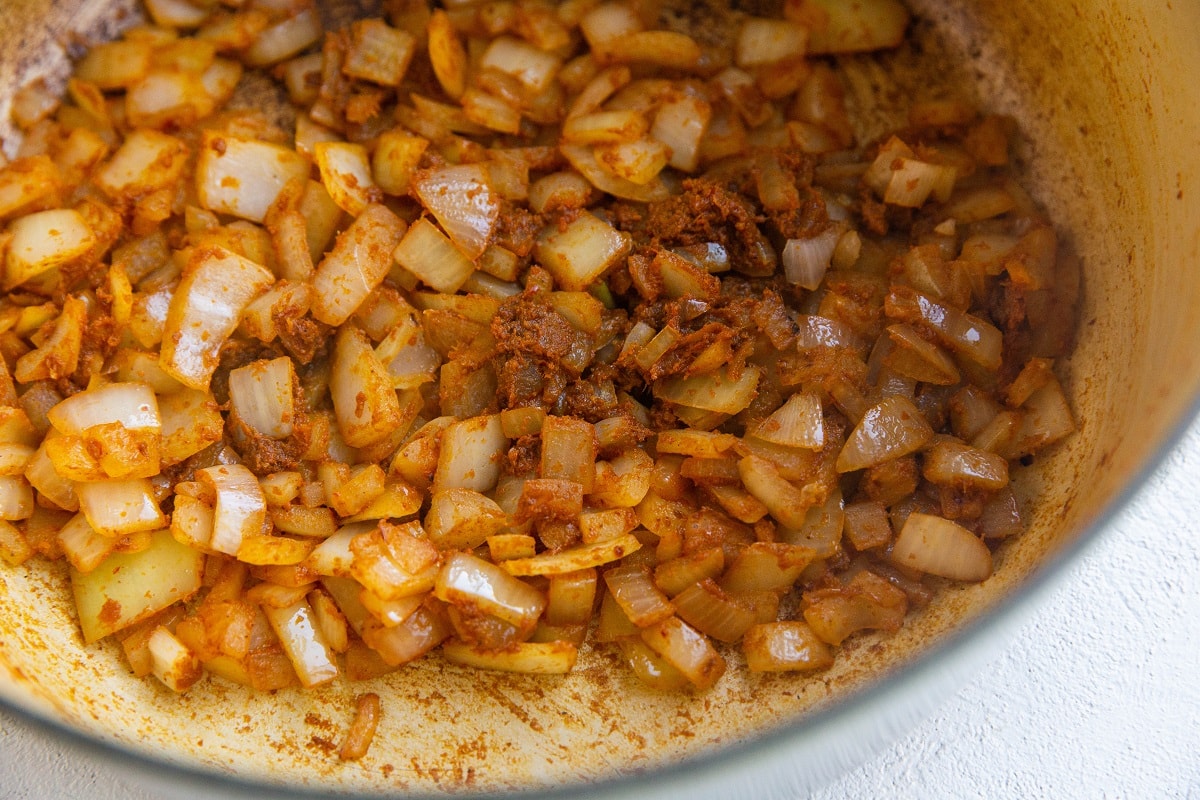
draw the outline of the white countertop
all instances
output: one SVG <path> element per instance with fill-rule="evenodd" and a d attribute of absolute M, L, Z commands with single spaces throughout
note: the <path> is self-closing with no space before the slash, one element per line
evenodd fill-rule
<path fill-rule="evenodd" d="M 996 661 L 920 726 L 879 755 L 814 796 L 820 800 L 885 797 L 944 798 L 1200 798 L 1200 490 L 1200 424 L 1196 426 L 1134 504 L 1063 580 Z M 114 771 L 74 757 L 55 743 L 0 712 L 0 800 L 158 800 Z"/>

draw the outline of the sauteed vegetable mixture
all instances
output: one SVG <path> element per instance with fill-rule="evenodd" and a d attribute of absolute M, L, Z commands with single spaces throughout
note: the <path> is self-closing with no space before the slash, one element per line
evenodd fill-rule
<path fill-rule="evenodd" d="M 1079 271 L 1046 218 L 1013 178 L 1014 123 L 948 98 L 914 98 L 907 127 L 875 141 L 859 141 L 838 58 L 900 45 L 910 17 L 894 0 L 788 0 L 776 16 L 735 11 L 713 24 L 648 0 L 385 1 L 382 16 L 335 21 L 307 0 L 151 0 L 118 40 L 80 47 L 66 90 L 38 81 L 16 93 L 12 113 L 23 134 L 0 167 L 0 556 L 13 567 L 33 558 L 66 559 L 84 640 L 118 639 L 132 671 L 181 692 L 207 676 L 265 690 L 376 678 L 427 655 L 478 669 L 564 674 L 588 648 L 616 648 L 641 681 L 657 690 L 706 690 L 732 665 L 753 671 L 822 670 L 859 631 L 895 631 L 947 581 L 986 581 L 997 545 L 1023 528 L 1009 474 L 1075 428 L 1054 364 L 1071 346 Z M 366 694 L 345 758 L 364 754 L 381 707 Z"/>

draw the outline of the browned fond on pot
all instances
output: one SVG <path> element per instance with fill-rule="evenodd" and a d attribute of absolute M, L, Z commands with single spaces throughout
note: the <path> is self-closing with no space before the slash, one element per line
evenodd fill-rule
<path fill-rule="evenodd" d="M 969 4 L 914 0 L 923 52 L 934 54 L 917 70 L 911 53 L 888 58 L 899 71 L 889 76 L 860 61 L 846 61 L 856 103 L 895 96 L 879 88 L 900 86 L 901 94 L 958 91 L 1017 117 L 1030 143 L 1024 154 L 1036 193 L 1083 258 L 1085 285 L 1079 348 L 1067 367 L 1081 432 L 1022 479 L 1032 500 L 1031 531 L 1001 551 L 996 575 L 981 585 L 948 590 L 892 639 L 858 639 L 832 671 L 816 677 L 750 676 L 735 667 L 712 693 L 698 696 L 649 694 L 609 654 L 585 653 L 577 672 L 560 679 L 469 673 L 430 657 L 372 684 L 258 695 L 219 681 L 206 681 L 182 697 L 126 674 L 115 646 L 82 647 L 59 568 L 39 566 L 31 572 L 0 568 L 0 697 L 135 748 L 224 769 L 310 784 L 363 788 L 522 787 L 638 770 L 751 736 L 835 701 L 1017 591 L 1038 564 L 1093 523 L 1145 465 L 1196 402 L 1200 370 L 1194 347 L 1200 336 L 1200 92 L 1193 77 L 1200 74 L 1200 5 L 1184 2 L 1153 6 L 1114 0 L 985 0 Z M 37 74 L 63 74 L 62 45 L 82 36 L 102 36 L 120 24 L 128 0 L 9 0 L 0 34 L 0 97 Z M 384 717 L 369 756 L 357 764 L 342 764 L 329 753 L 350 720 L 354 693 L 378 691 L 384 698 Z M 957 72 L 940 64 L 940 40 L 947 51 L 964 54 Z M 889 102 L 870 116 L 883 125 Z M 7 100 L 0 100 L 0 118 L 8 119 Z"/>

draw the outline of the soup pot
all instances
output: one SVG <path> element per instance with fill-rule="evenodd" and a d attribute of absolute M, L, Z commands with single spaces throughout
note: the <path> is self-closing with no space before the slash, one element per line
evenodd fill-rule
<path fill-rule="evenodd" d="M 975 0 L 971 2 L 912 0 L 914 46 L 884 58 L 885 71 L 847 60 L 879 101 L 863 125 L 882 131 L 906 99 L 954 93 L 1016 118 L 1025 143 L 1020 156 L 1028 184 L 1082 260 L 1083 289 L 1078 347 L 1061 366 L 1080 429 L 1019 478 L 1028 503 L 1028 531 L 999 550 L 996 573 L 984 583 L 945 590 L 893 637 L 861 637 L 829 671 L 815 676 L 760 676 L 734 670 L 706 695 L 644 692 L 606 653 L 589 653 L 574 673 L 550 679 L 464 671 L 432 657 L 369 684 L 258 694 L 218 680 L 203 681 L 182 697 L 126 673 L 117 644 L 83 647 L 60 565 L 0 569 L 0 701 L 66 739 L 81 752 L 121 762 L 174 794 L 255 797 L 337 794 L 540 793 L 569 788 L 572 794 L 757 795 L 775 773 L 813 784 L 825 780 L 904 728 L 1000 646 L 1022 612 L 1036 605 L 1039 589 L 1099 535 L 1195 413 L 1200 379 L 1200 74 L 1200 3 L 1141 3 L 1130 0 Z M 7 120 L 12 91 L 40 74 L 61 82 L 68 67 L 64 44 L 112 36 L 133 18 L 130 0 L 8 0 L 0 33 L 0 118 Z M 380 693 L 385 713 L 369 755 L 358 763 L 341 763 L 327 751 L 348 724 L 356 693 Z"/>

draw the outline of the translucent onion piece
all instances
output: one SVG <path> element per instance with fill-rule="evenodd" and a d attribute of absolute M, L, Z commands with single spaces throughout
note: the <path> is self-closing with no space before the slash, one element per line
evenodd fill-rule
<path fill-rule="evenodd" d="M 448 558 L 439 572 L 434 590 L 435 596 L 446 602 L 475 608 L 519 627 L 533 624 L 545 608 L 547 598 L 538 590 L 514 577 L 507 570 L 465 553 L 455 553 Z"/>
<path fill-rule="evenodd" d="M 807 239 L 789 239 L 782 252 L 781 259 L 787 280 L 811 291 L 819 287 L 831 263 L 833 254 L 842 233 L 837 227 L 830 227 L 813 238 Z"/>
<path fill-rule="evenodd" d="M 162 513 L 154 496 L 150 482 L 144 478 L 125 481 L 102 481 L 75 484 L 79 499 L 80 509 L 94 529 L 99 533 L 110 536 L 121 536 L 146 531 L 160 530 L 167 526 L 167 519 Z"/>
<path fill-rule="evenodd" d="M 588 544 L 583 544 L 557 551 L 548 551 L 529 558 L 511 559 L 503 562 L 502 567 L 510 574 L 523 576 L 542 575 L 558 575 L 598 566 L 618 560 L 640 549 L 642 545 L 634 534 L 630 533 Z"/>
<path fill-rule="evenodd" d="M 993 566 L 991 552 L 983 542 L 969 530 L 949 520 L 924 513 L 915 512 L 910 514 L 894 544 L 891 556 L 895 563 L 927 573 L 956 580 L 978 582 L 991 576 Z"/>
<path fill-rule="evenodd" d="M 943 439 L 934 444 L 925 454 L 922 460 L 922 473 L 927 480 L 937 484 L 962 488 L 975 488 L 992 491 L 1006 487 L 1009 480 L 1008 463 L 1001 456 L 949 439 Z"/>
<path fill-rule="evenodd" d="M 730 599 L 711 579 L 697 583 L 675 596 L 673 600 L 679 617 L 702 633 L 719 641 L 730 642 L 738 641 L 757 620 L 753 612 Z"/>
<path fill-rule="evenodd" d="M 339 235 L 333 249 L 322 259 L 312 280 L 313 288 L 312 315 L 320 321 L 330 325 L 342 325 L 381 283 L 393 264 L 393 252 L 404 234 L 407 225 L 383 205 L 368 205 L 347 230 Z"/>
<path fill-rule="evenodd" d="M 824 669 L 833 664 L 833 653 L 827 644 L 817 637 L 810 627 L 802 621 L 782 621 L 756 625 L 746 632 L 742 646 L 750 670 L 756 672 L 796 671 Z"/>
<path fill-rule="evenodd" d="M 93 231 L 79 212 L 72 209 L 58 209 L 27 215 L 10 224 L 5 271 L 4 288 L 10 289 L 57 266 L 64 264 L 88 251 L 96 242 Z"/>
<path fill-rule="evenodd" d="M 487 168 L 481 164 L 446 167 L 426 173 L 413 182 L 412 190 L 425 208 L 435 217 L 457 247 L 470 259 L 478 258 L 487 247 L 495 231 L 500 211 L 499 199 L 493 195 Z"/>
<path fill-rule="evenodd" d="M 784 404 L 754 429 L 753 435 L 761 440 L 785 446 L 819 450 L 824 446 L 824 421 L 820 399 L 815 393 L 801 392 L 791 396 Z"/>
<path fill-rule="evenodd" d="M 450 424 L 442 434 L 440 452 L 434 477 L 434 492 L 454 488 L 464 488 L 482 492 L 491 490 L 495 485 L 500 473 L 499 459 L 508 446 L 499 415 L 487 415 Z"/>
<path fill-rule="evenodd" d="M 379 624 L 365 626 L 362 631 L 363 640 L 379 654 L 385 662 L 393 666 L 410 662 L 424 655 L 440 644 L 451 635 L 452 629 L 443 611 L 436 611 L 424 604 L 400 624 L 390 628 Z M 339 605 L 345 610 L 346 606 L 339 600 Z"/>
<path fill-rule="evenodd" d="M 441 652 L 449 662 L 482 669 L 531 674 L 562 674 L 570 671 L 575 665 L 578 649 L 573 643 L 562 641 L 540 642 L 517 642 L 502 650 L 487 650 L 477 649 L 461 641 L 453 640 L 443 645 Z"/>
<path fill-rule="evenodd" d="M 210 377 L 217 367 L 219 350 L 235 329 L 246 306 L 274 282 L 274 276 L 263 267 L 224 248 L 200 248 L 194 253 L 172 298 L 164 327 L 160 363 L 164 371 L 188 387 L 199 390 L 207 390 Z"/>
<path fill-rule="evenodd" d="M 645 627 L 662 621 L 675 614 L 675 607 L 653 582 L 649 568 L 643 565 L 629 564 L 607 570 L 604 574 L 604 579 L 609 591 L 628 619 L 639 627 Z"/>
<path fill-rule="evenodd" d="M 750 365 L 743 368 L 735 379 L 727 368 L 712 373 L 683 378 L 672 378 L 661 381 L 656 385 L 656 393 L 663 399 L 692 408 L 729 414 L 735 414 L 745 409 L 757 394 L 757 387 L 761 372 L 758 367 Z"/>
<path fill-rule="evenodd" d="M 726 668 L 726 661 L 713 647 L 706 637 L 677 617 L 671 617 L 656 625 L 643 629 L 641 633 L 642 641 L 688 678 L 695 687 L 702 689 L 710 688 L 723 675 Z"/>
<path fill-rule="evenodd" d="M 263 610 L 291 662 L 302 685 L 309 688 L 326 683 L 337 677 L 339 671 L 332 652 L 315 622 L 312 609 L 304 599 L 283 609 L 263 606 Z"/>
<path fill-rule="evenodd" d="M 443 550 L 470 549 L 480 545 L 506 525 L 509 520 L 496 502 L 478 492 L 467 489 L 450 489 L 431 495 L 430 508 L 423 524 L 431 542 Z"/>
<path fill-rule="evenodd" d="M 164 685 L 176 692 L 186 691 L 204 675 L 199 659 L 164 627 L 160 626 L 153 631 L 148 641 L 152 672 Z"/>
<path fill-rule="evenodd" d="M 268 361 L 259 361 L 231 371 L 229 377 L 229 394 L 232 407 L 240 419 L 261 435 L 276 439 L 284 439 L 292 434 L 295 411 L 293 389 L 295 374 L 293 361 L 286 356 Z"/>
<path fill-rule="evenodd" d="M 546 226 L 539 235 L 535 249 L 536 258 L 554 277 L 559 288 L 569 291 L 583 291 L 612 266 L 628 255 L 632 246 L 629 236 L 593 214 L 583 212 L 563 226 L 557 223 Z"/>
<path fill-rule="evenodd" d="M 687 677 L 639 639 L 626 637 L 616 640 L 626 661 L 642 683 L 651 688 L 661 691 L 678 691 L 691 685 Z"/>
<path fill-rule="evenodd" d="M 837 460 L 836 467 L 839 472 L 849 472 L 875 466 L 889 460 L 913 453 L 925 445 L 933 436 L 933 431 L 923 415 L 911 401 L 901 396 L 893 396 L 885 399 L 868 410 L 848 438 Z"/>
<path fill-rule="evenodd" d="M 213 550 L 229 555 L 236 556 L 244 538 L 262 534 L 266 513 L 266 502 L 256 476 L 245 466 L 238 464 L 211 467 L 197 471 L 197 478 L 214 492 L 216 497 L 213 532 L 210 544 Z"/>
<path fill-rule="evenodd" d="M 329 386 L 340 433 L 348 446 L 363 447 L 383 440 L 401 424 L 400 404 L 387 371 L 377 358 L 365 335 L 354 325 L 345 325 L 339 331 L 336 338 Z"/>
<path fill-rule="evenodd" d="M 996 370 L 1002 363 L 1002 333 L 991 324 L 963 312 L 951 306 L 938 303 L 923 294 L 904 286 L 893 286 L 885 301 L 885 312 L 888 317 L 923 326 L 937 335 L 944 345 L 989 370 Z"/>
<path fill-rule="evenodd" d="M 294 150 L 276 144 L 209 132 L 205 134 L 196 166 L 196 186 L 198 198 L 203 208 L 261 223 L 280 193 L 290 181 L 308 178 L 310 167 L 307 159 Z"/>

